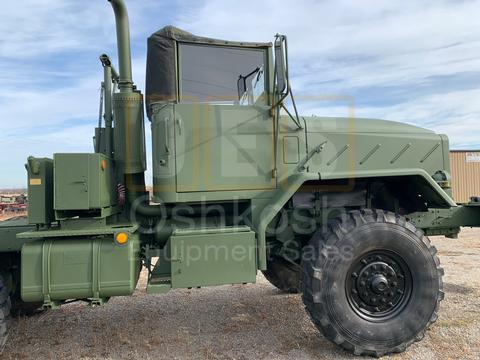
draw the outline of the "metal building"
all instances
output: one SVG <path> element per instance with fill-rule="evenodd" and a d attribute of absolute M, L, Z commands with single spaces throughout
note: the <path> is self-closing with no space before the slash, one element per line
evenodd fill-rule
<path fill-rule="evenodd" d="M 456 202 L 461 203 L 469 202 L 471 196 L 480 196 L 480 170 L 480 150 L 453 150 L 450 152 L 452 187 L 453 195 Z"/>

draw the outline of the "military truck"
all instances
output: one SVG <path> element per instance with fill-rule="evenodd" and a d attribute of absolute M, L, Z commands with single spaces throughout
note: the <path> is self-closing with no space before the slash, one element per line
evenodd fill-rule
<path fill-rule="evenodd" d="M 443 294 L 441 269 L 436 250 L 427 237 L 433 234 L 456 238 L 461 226 L 478 226 L 480 203 L 456 204 L 451 193 L 448 137 L 415 126 L 375 119 L 308 117 L 298 115 L 289 80 L 287 37 L 278 34 L 273 43 L 225 41 L 196 36 L 169 25 L 148 38 L 146 97 L 133 84 L 128 15 L 123 0 L 110 0 L 116 19 L 119 71 L 106 54 L 100 57 L 104 72 L 100 123 L 95 132 L 93 153 L 57 153 L 51 158 L 27 158 L 29 218 L 3 222 L 0 229 L 0 343 L 5 344 L 10 313 L 30 313 L 38 309 L 53 309 L 75 300 L 103 306 L 111 297 L 132 295 L 143 267 L 148 271 L 147 294 L 159 294 L 182 288 L 255 283 L 258 270 L 280 291 L 302 293 L 307 313 L 324 336 L 353 354 L 378 356 L 403 351 L 414 342 L 422 339 L 428 327 L 436 321 Z M 145 186 L 146 161 L 144 108 L 152 130 L 153 188 L 150 195 Z"/>

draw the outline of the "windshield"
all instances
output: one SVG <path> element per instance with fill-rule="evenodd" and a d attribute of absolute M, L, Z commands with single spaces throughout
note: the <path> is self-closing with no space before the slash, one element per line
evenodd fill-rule
<path fill-rule="evenodd" d="M 266 55 L 266 49 L 257 49 L 188 44 L 180 43 L 179 47 L 180 61 L 180 90 L 182 102 L 193 102 L 214 103 L 230 105 L 251 105 L 260 101 L 266 102 L 265 89 L 265 76 L 264 72 Z"/>

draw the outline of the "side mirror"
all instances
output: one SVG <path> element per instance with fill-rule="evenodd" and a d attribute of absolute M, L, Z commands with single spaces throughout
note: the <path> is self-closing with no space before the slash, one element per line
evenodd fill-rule
<path fill-rule="evenodd" d="M 237 83 L 238 98 L 240 101 L 247 90 L 246 83 L 246 77 L 242 76 L 244 75 L 239 75 L 239 77 Z"/>
<path fill-rule="evenodd" d="M 276 90 L 278 94 L 282 94 L 286 91 L 288 83 L 287 57 L 287 43 L 286 36 L 282 35 L 276 35 L 275 44 L 275 70 L 276 86 Z"/>

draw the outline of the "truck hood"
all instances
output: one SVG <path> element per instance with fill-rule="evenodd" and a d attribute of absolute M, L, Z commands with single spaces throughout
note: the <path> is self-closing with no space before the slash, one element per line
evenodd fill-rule
<path fill-rule="evenodd" d="M 420 127 L 399 122 L 375 119 L 338 117 L 319 117 L 313 116 L 311 117 L 303 117 L 306 122 L 308 132 L 337 133 L 344 133 L 348 132 L 353 133 L 404 133 L 427 134 L 434 134 L 434 132 Z"/>

